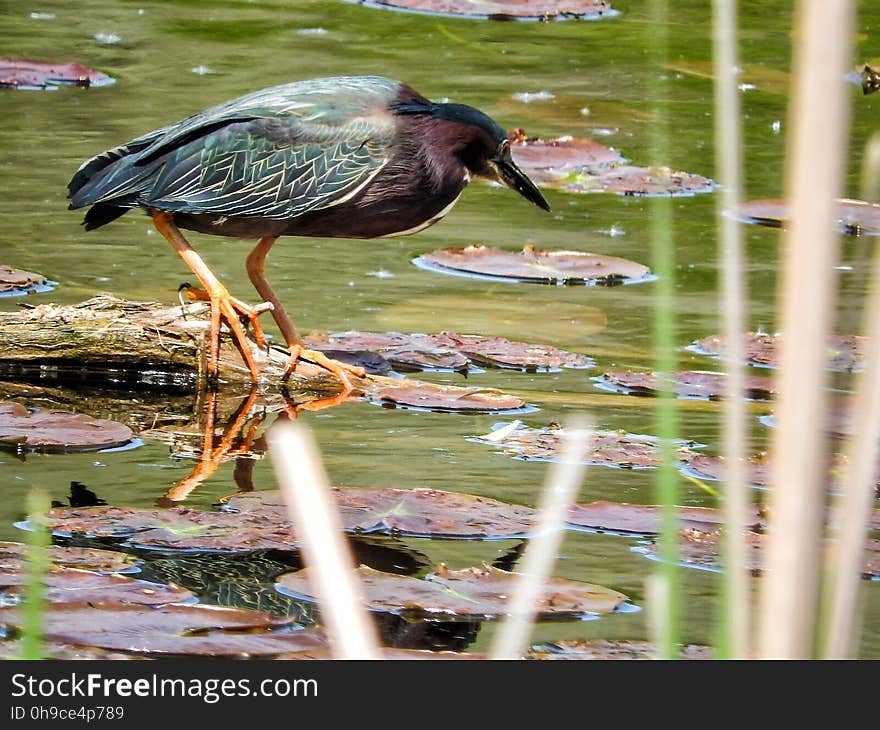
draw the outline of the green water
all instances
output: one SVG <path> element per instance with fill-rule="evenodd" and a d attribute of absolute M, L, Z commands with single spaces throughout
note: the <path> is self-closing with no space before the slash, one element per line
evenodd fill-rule
<path fill-rule="evenodd" d="M 65 88 L 52 92 L 0 91 L 0 165 L 3 187 L 0 227 L 0 261 L 59 280 L 57 291 L 29 298 L 29 302 L 75 303 L 104 290 L 129 299 L 174 302 L 178 284 L 193 277 L 140 212 L 87 235 L 80 226 L 82 211 L 66 211 L 65 185 L 83 158 L 249 90 L 297 79 L 340 74 L 381 74 L 404 80 L 428 97 L 473 104 L 508 128 L 522 127 L 535 136 L 595 136 L 637 164 L 648 165 L 655 86 L 665 77 L 673 131 L 665 162 L 673 168 L 714 177 L 711 80 L 651 65 L 647 50 L 652 29 L 644 3 L 619 2 L 620 17 L 591 22 L 505 23 L 443 18 L 371 9 L 340 1 L 253 2 L 47 2 L 0 2 L 0 48 L 5 56 L 81 63 L 117 78 L 115 85 L 87 90 Z M 577 196 L 544 191 L 554 211 L 547 215 L 509 191 L 474 183 L 443 222 L 412 237 L 375 241 L 281 239 L 269 257 L 269 278 L 301 329 L 431 332 L 447 329 L 543 342 L 589 354 L 598 361 L 595 370 L 540 374 L 491 371 L 473 376 L 431 375 L 438 382 L 502 387 L 541 407 L 525 420 L 539 426 L 586 408 L 599 427 L 651 433 L 654 404 L 598 392 L 589 378 L 611 367 L 652 367 L 653 283 L 614 288 L 546 287 L 469 280 L 418 270 L 410 259 L 435 248 L 481 243 L 515 250 L 524 244 L 605 253 L 651 264 L 649 205 L 645 199 L 602 194 Z M 547 464 L 517 461 L 465 438 L 488 431 L 500 417 L 389 410 L 357 402 L 300 418 L 314 428 L 334 484 L 451 489 L 534 506 Z M 0 539 L 22 539 L 11 523 L 23 515 L 25 493 L 36 484 L 64 502 L 70 480 L 81 481 L 112 504 L 148 506 L 193 466 L 191 461 L 171 459 L 167 445 L 148 440 L 140 449 L 106 454 L 30 455 L 23 461 L 0 453 Z M 790 3 L 742 2 L 742 63 L 758 67 L 759 88 L 743 92 L 747 198 L 782 196 L 787 97 L 778 85 L 763 91 L 760 83 L 790 69 Z M 682 346 L 720 329 L 715 195 L 674 200 L 674 235 L 677 250 L 676 339 Z M 645 579 L 655 565 L 630 550 L 632 539 L 571 532 L 564 541 L 556 574 L 616 588 L 644 607 Z M 751 226 L 747 230 L 749 328 L 773 330 L 779 232 Z M 673 4 L 670 59 L 678 67 L 711 60 L 711 3 L 688 0 Z M 653 472 L 591 468 L 579 501 L 656 502 Z M 717 574 L 684 571 L 684 640 L 710 643 Z M 594 622 L 542 624 L 533 638 L 647 638 L 646 613 L 606 616 Z M 253 299 L 243 263 L 252 242 L 194 236 L 191 240 L 234 294 Z M 514 544 L 407 540 L 410 547 L 455 569 L 495 560 Z M 866 97 L 853 85 L 848 196 L 857 197 L 861 150 L 876 126 L 880 95 Z M 720 449 L 720 411 L 710 406 L 680 410 L 682 435 Z M 880 6 L 861 2 L 854 64 L 880 58 Z M 868 583 L 862 656 L 880 659 L 880 585 Z M 864 295 L 857 277 L 862 255 L 853 238 L 843 241 L 842 257 L 856 272 L 841 271 L 841 313 Z M 197 489 L 186 503 L 204 508 L 236 490 L 230 462 Z M 714 500 L 692 483 L 681 479 L 682 503 L 712 505 Z M 275 488 L 270 463 L 263 459 L 253 471 L 256 489 Z M 714 362 L 681 351 L 680 368 L 712 369 Z M 513 93 L 549 91 L 555 98 L 526 104 L 512 97 Z M 755 421 L 750 446 L 758 451 L 769 432 Z M 472 649 L 486 650 L 493 632 L 485 625 Z M 98 43 L 95 33 L 117 34 L 118 44 Z M 52 20 L 31 19 L 34 9 L 57 16 Z M 20 302 L 3 298 L 0 308 L 12 311 Z"/>

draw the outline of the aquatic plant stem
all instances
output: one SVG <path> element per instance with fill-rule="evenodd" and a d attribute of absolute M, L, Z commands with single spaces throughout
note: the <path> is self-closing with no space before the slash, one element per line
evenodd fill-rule
<path fill-rule="evenodd" d="M 584 418 L 569 420 L 564 426 L 564 437 L 559 461 L 550 465 L 544 485 L 537 521 L 524 553 L 515 592 L 510 602 L 509 617 L 501 624 L 490 651 L 490 659 L 519 659 L 524 655 L 537 611 L 537 607 L 545 582 L 551 574 L 565 530 L 568 511 L 576 500 L 582 480 L 585 461 L 592 448 L 593 432 Z"/>
<path fill-rule="evenodd" d="M 747 300 L 743 272 L 743 241 L 741 224 L 725 211 L 737 210 L 742 196 L 742 151 L 741 112 L 737 82 L 737 5 L 735 0 L 714 0 L 715 104 L 715 126 L 717 157 L 717 176 L 722 185 L 716 206 L 721 252 L 721 307 L 725 342 L 724 367 L 726 373 L 723 424 L 724 485 L 722 505 L 725 521 L 722 557 L 725 568 L 716 622 L 716 657 L 721 658 L 745 658 L 749 653 L 750 583 L 746 560 L 747 513 L 751 500 L 746 481 L 745 455 L 747 435 L 745 378 L 743 370 L 746 357 L 743 336 L 746 325 L 745 309 Z"/>
<path fill-rule="evenodd" d="M 28 533 L 28 540 L 26 554 L 26 580 L 23 604 L 24 613 L 22 623 L 21 659 L 37 660 L 46 658 L 44 639 L 44 620 L 46 608 L 46 575 L 49 569 L 49 547 L 52 539 L 48 528 L 47 513 L 50 506 L 47 494 L 42 489 L 33 489 L 27 494 L 26 505 L 28 520 L 32 528 Z"/>
<path fill-rule="evenodd" d="M 774 456 L 765 579 L 761 583 L 758 655 L 763 658 L 806 658 L 812 656 L 819 583 L 819 555 L 828 467 L 827 446 L 824 436 L 827 409 L 826 344 L 831 327 L 839 235 L 834 229 L 834 207 L 842 189 L 849 104 L 845 75 L 849 67 L 853 27 L 853 3 L 848 0 L 830 3 L 819 0 L 802 0 L 797 7 L 794 41 L 795 70 L 789 115 L 791 134 L 787 151 L 786 190 L 792 209 L 791 222 L 782 237 L 782 281 L 778 296 L 782 335 L 776 420 L 771 449 Z"/>
<path fill-rule="evenodd" d="M 658 197 L 650 199 L 653 270 L 657 276 L 654 304 L 654 340 L 659 388 L 656 415 L 660 454 L 660 465 L 657 472 L 658 502 L 661 506 L 661 530 L 659 538 L 659 564 L 653 580 L 654 586 L 653 594 L 662 603 L 649 610 L 655 621 L 659 657 L 669 659 L 679 656 L 681 610 L 680 605 L 680 570 L 678 566 L 678 536 L 676 447 L 674 442 L 678 431 L 678 421 L 675 403 L 675 374 L 676 370 L 674 305 L 675 295 L 675 255 L 673 239 L 672 197 Z M 651 163 L 658 167 L 665 158 L 669 147 L 668 85 L 663 74 L 653 85 L 653 104 L 657 121 L 651 128 Z M 662 69 L 668 57 L 668 3 L 664 0 L 654 0 L 649 35 L 650 57 L 657 69 Z"/>
<path fill-rule="evenodd" d="M 871 283 L 864 311 L 862 332 L 866 336 L 865 371 L 857 378 L 853 400 L 852 428 L 845 447 L 845 474 L 842 479 L 842 493 L 835 498 L 835 523 L 828 527 L 833 546 L 828 555 L 828 580 L 823 592 L 824 641 L 820 651 L 824 657 L 833 659 L 856 658 L 860 624 L 858 615 L 864 547 L 869 528 L 876 487 L 876 466 L 880 453 L 880 256 L 875 255 Z M 863 161 L 862 188 L 863 199 L 876 203 L 878 174 L 880 170 L 880 134 L 876 134 L 869 140 Z"/>
<path fill-rule="evenodd" d="M 328 631 L 334 659 L 379 659 L 380 647 L 376 628 L 368 615 L 352 557 L 345 539 L 341 522 L 314 438 L 306 426 L 293 422 L 278 422 L 266 433 L 274 468 L 291 521 L 302 542 L 302 550 L 319 604 L 322 620 Z"/>

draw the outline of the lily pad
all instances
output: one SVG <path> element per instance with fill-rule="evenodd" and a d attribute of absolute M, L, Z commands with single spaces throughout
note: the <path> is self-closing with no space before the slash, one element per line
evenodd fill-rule
<path fill-rule="evenodd" d="M 838 372 L 857 372 L 862 369 L 865 353 L 866 337 L 854 335 L 834 335 L 829 338 L 827 348 L 827 369 Z M 748 332 L 743 335 L 743 343 L 745 350 L 747 364 L 760 367 L 776 367 L 778 363 L 777 359 L 778 345 L 782 335 L 757 332 Z M 686 348 L 701 355 L 720 356 L 725 352 L 726 339 L 720 335 L 713 335 L 696 341 Z"/>
<path fill-rule="evenodd" d="M 481 245 L 472 245 L 467 247 L 441 249 L 424 254 L 413 261 L 416 265 L 445 273 L 485 277 L 520 282 L 563 285 L 614 285 L 647 281 L 651 273 L 647 266 L 620 258 L 574 251 L 546 251 L 527 244 L 520 253 L 500 250 Z"/>
<path fill-rule="evenodd" d="M 97 573 L 85 570 L 57 566 L 45 573 L 46 599 L 52 603 L 105 602 L 138 604 L 145 605 L 179 603 L 196 599 L 195 595 L 189 591 L 174 585 L 159 584 L 120 575 Z M 8 606 L 9 597 L 19 597 L 27 579 L 23 562 L 14 570 L 0 569 L 0 594 Z"/>
<path fill-rule="evenodd" d="M 50 282 L 40 274 L 16 269 L 6 265 L 0 265 L 0 297 L 9 296 L 14 296 L 48 292 L 53 289 L 55 282 Z"/>
<path fill-rule="evenodd" d="M 838 199 L 834 223 L 841 232 L 853 235 L 880 235 L 880 205 L 859 200 Z M 744 222 L 774 227 L 783 227 L 790 217 L 790 203 L 782 199 L 764 199 L 743 203 L 731 213 L 734 217 Z"/>
<path fill-rule="evenodd" d="M 269 549 L 290 550 L 296 546 L 296 537 L 287 525 L 282 525 L 252 516 L 201 511 L 184 507 L 174 507 L 166 509 L 108 507 L 52 509 L 48 512 L 49 525 L 55 534 L 121 540 L 128 546 L 147 549 L 246 552 Z"/>
<path fill-rule="evenodd" d="M 640 505 L 603 501 L 597 501 L 592 503 L 575 505 L 570 510 L 567 519 L 567 523 L 601 532 L 612 532 L 642 534 L 659 534 L 662 507 L 654 505 Z M 678 519 L 685 526 L 707 531 L 720 528 L 724 520 L 723 513 L 719 509 L 700 507 L 683 506 L 677 508 Z M 758 506 L 752 506 L 750 527 L 760 523 L 761 514 Z"/>
<path fill-rule="evenodd" d="M 617 11 L 603 0 L 348 0 L 370 7 L 383 7 L 429 14 L 461 16 L 497 20 L 551 20 L 574 19 L 595 19 L 616 15 Z"/>
<path fill-rule="evenodd" d="M 551 346 L 512 341 L 505 338 L 476 335 L 463 335 L 453 332 L 442 332 L 437 335 L 389 333 L 375 333 L 351 331 L 326 335 L 312 332 L 306 340 L 309 347 L 324 350 L 334 349 L 351 350 L 374 349 L 392 364 L 404 370 L 466 370 L 474 363 L 488 367 L 509 368 L 529 371 L 556 370 L 563 367 L 576 368 L 592 367 L 593 361 L 585 355 L 564 351 Z"/>
<path fill-rule="evenodd" d="M 10 448 L 21 451 L 34 450 L 49 452 L 88 451 L 122 446 L 133 439 L 133 431 L 123 424 L 112 421 L 96 419 L 86 415 L 46 409 L 29 410 L 19 404 L 3 401 L 0 405 L 0 447 Z"/>
<path fill-rule="evenodd" d="M 676 374 L 675 383 L 676 395 L 680 398 L 718 400 L 724 397 L 726 374 L 703 371 L 684 371 Z M 656 396 L 660 385 L 657 373 L 638 372 L 627 370 L 614 370 L 592 379 L 603 389 L 639 396 Z M 775 392 L 773 379 L 768 377 L 750 376 L 745 379 L 746 397 L 752 400 L 771 400 Z"/>
<path fill-rule="evenodd" d="M 368 393 L 368 398 L 373 402 L 385 407 L 398 408 L 413 408 L 432 411 L 451 412 L 487 413 L 505 411 L 515 411 L 525 408 L 527 404 L 519 398 L 493 388 L 465 387 L 404 381 L 399 384 L 381 386 Z"/>
<path fill-rule="evenodd" d="M 469 440 L 501 447 L 504 451 L 524 460 L 556 461 L 560 456 L 565 430 L 554 423 L 545 427 L 529 427 L 517 421 L 484 435 L 470 438 Z M 654 468 L 659 465 L 660 451 L 657 438 L 651 436 L 631 434 L 626 432 L 596 430 L 594 434 L 593 451 L 583 463 L 595 466 L 610 466 L 629 469 Z M 680 442 L 677 449 L 678 459 L 683 461 L 692 457 L 695 453 L 692 449 L 698 445 L 692 442 Z"/>
<path fill-rule="evenodd" d="M 488 566 L 452 571 L 441 565 L 435 572 L 421 579 L 381 572 L 363 565 L 357 570 L 367 607 L 372 611 L 390 613 L 403 616 L 448 620 L 491 620 L 507 615 L 509 600 L 520 575 Z M 596 585 L 551 577 L 546 583 L 536 606 L 538 619 L 584 618 L 625 608 L 626 596 L 618 592 Z M 282 592 L 308 599 L 312 598 L 308 569 L 280 576 L 277 586 Z"/>
<path fill-rule="evenodd" d="M 653 167 L 649 168 L 624 165 L 619 165 L 597 173 L 588 170 L 575 172 L 557 187 L 562 191 L 576 193 L 611 192 L 629 196 L 669 196 L 678 197 L 713 192 L 718 185 L 712 180 L 697 174 L 674 170 L 668 167 Z"/>
<path fill-rule="evenodd" d="M 704 532 L 696 529 L 684 529 L 679 532 L 679 565 L 717 572 L 723 571 L 720 555 L 722 547 L 722 537 L 719 531 Z M 768 542 L 767 533 L 746 532 L 747 549 L 745 566 L 755 575 L 759 575 L 763 572 L 764 556 Z M 865 541 L 864 561 L 862 568 L 862 579 L 877 579 L 880 575 L 880 541 L 869 539 Z M 651 543 L 632 548 L 652 559 L 659 560 L 657 543 Z M 831 542 L 826 541 L 826 550 Z"/>
<path fill-rule="evenodd" d="M 299 630 L 287 620 L 256 611 L 197 605 L 172 605 L 151 607 L 123 604 L 80 604 L 50 604 L 44 618 L 46 638 L 52 641 L 146 654 L 233 656 L 268 656 L 289 652 L 320 648 L 325 642 L 316 631 Z M 21 624 L 21 614 L 17 608 L 1 608 L 0 625 L 15 627 Z"/>
<path fill-rule="evenodd" d="M 47 659 L 62 660 L 143 660 L 147 658 L 108 650 L 95 647 L 79 646 L 57 642 L 44 642 L 42 649 Z M 22 641 L 0 641 L 0 660 L 13 660 L 21 658 L 23 647 Z"/>
<path fill-rule="evenodd" d="M 530 530 L 535 513 L 532 509 L 483 497 L 432 489 L 393 489 L 344 487 L 332 489 L 339 509 L 343 525 L 347 531 L 368 533 L 381 532 L 417 537 L 476 538 L 480 539 L 521 537 Z M 224 508 L 278 522 L 287 521 L 287 511 L 279 491 L 262 491 L 237 495 L 228 501 Z"/>
<path fill-rule="evenodd" d="M 0 58 L 0 88 L 10 88 L 26 90 L 41 90 L 55 88 L 60 85 L 69 85 L 82 87 L 103 86 L 114 83 L 115 79 L 97 71 L 93 70 L 74 62 L 66 63 L 56 63 L 7 58 Z"/>
<path fill-rule="evenodd" d="M 702 479 L 713 480 L 723 480 L 725 461 L 723 457 L 705 454 L 692 454 L 686 458 L 683 467 L 684 471 Z M 759 452 L 748 457 L 746 461 L 746 470 L 748 483 L 753 487 L 760 489 L 770 488 L 771 480 L 771 458 L 767 452 Z M 836 453 L 831 456 L 832 465 L 828 480 L 831 490 L 835 492 L 838 472 L 846 462 L 845 454 Z M 880 497 L 880 469 L 878 469 L 877 482 L 877 493 Z"/>
<path fill-rule="evenodd" d="M 621 163 L 623 159 L 618 151 L 590 139 L 566 136 L 548 140 L 527 137 L 523 129 L 515 129 L 510 134 L 513 155 L 518 164 L 536 184 L 553 184 L 565 179 L 575 172 L 586 172 L 597 174 L 615 163 Z"/>
<path fill-rule="evenodd" d="M 104 573 L 127 573 L 136 572 L 143 561 L 131 555 L 117 551 L 79 547 L 70 547 L 53 545 L 49 547 L 49 559 L 53 564 L 71 568 L 76 568 Z M 23 543 L 11 542 L 0 542 L 0 570 L 9 570 L 25 559 L 27 548 Z"/>
<path fill-rule="evenodd" d="M 593 639 L 591 640 L 563 640 L 531 646 L 524 658 L 532 660 L 643 660 L 656 659 L 658 655 L 656 644 L 645 641 L 639 641 Z M 714 659 L 714 653 L 711 647 L 698 645 L 683 645 L 680 651 L 681 659 Z"/>

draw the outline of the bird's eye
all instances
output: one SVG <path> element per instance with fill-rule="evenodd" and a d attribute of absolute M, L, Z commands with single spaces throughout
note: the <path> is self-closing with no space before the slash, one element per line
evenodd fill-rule
<path fill-rule="evenodd" d="M 498 153 L 499 157 L 503 157 L 510 154 L 510 142 L 506 139 L 501 142 L 498 149 Z"/>

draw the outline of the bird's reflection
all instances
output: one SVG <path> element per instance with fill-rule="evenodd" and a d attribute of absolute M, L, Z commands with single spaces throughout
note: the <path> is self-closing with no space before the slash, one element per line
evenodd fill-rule
<path fill-rule="evenodd" d="M 195 451 L 197 458 L 196 465 L 186 477 L 175 482 L 155 503 L 159 506 L 172 506 L 185 500 L 200 484 L 213 475 L 221 464 L 235 459 L 233 478 L 239 492 L 254 491 L 253 472 L 255 462 L 269 450 L 265 435 L 268 427 L 262 428 L 271 414 L 275 416 L 274 421 L 296 419 L 301 411 L 317 411 L 340 405 L 352 398 L 350 393 L 340 393 L 334 396 L 299 402 L 295 401 L 286 388 L 282 388 L 283 407 L 280 411 L 270 414 L 267 408 L 259 403 L 260 389 L 255 385 L 223 424 L 219 424 L 219 392 L 213 389 L 204 390 L 200 394 L 196 409 L 199 414 L 201 434 L 201 448 Z"/>

